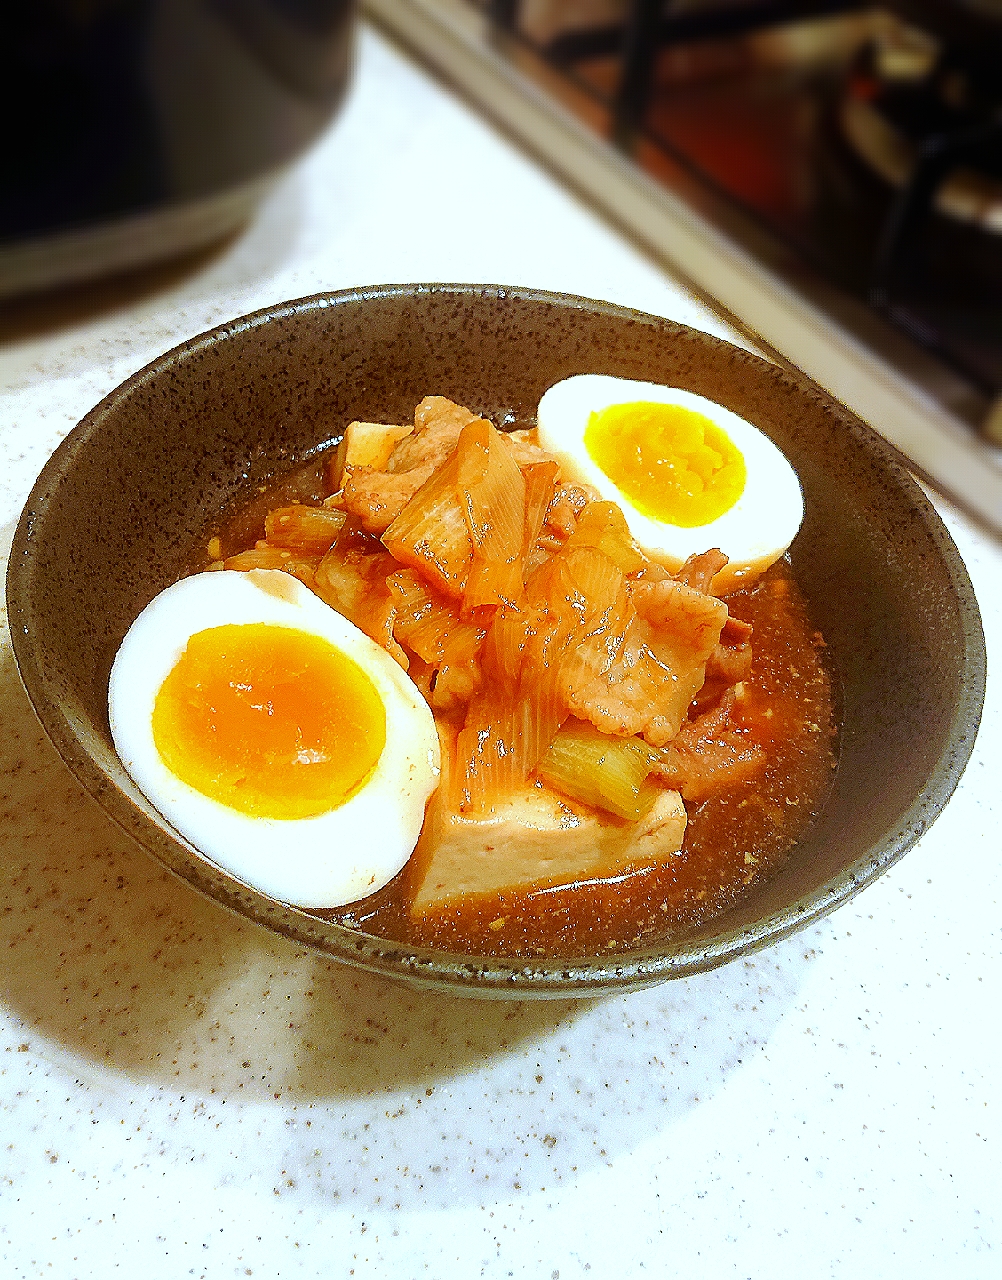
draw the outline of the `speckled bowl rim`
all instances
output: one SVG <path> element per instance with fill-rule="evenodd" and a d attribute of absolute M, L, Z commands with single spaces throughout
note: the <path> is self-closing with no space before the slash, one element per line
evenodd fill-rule
<path fill-rule="evenodd" d="M 589 997 L 630 990 L 706 971 L 780 941 L 830 913 L 888 869 L 911 848 L 941 812 L 955 790 L 973 750 L 985 694 L 986 652 L 979 608 L 966 567 L 946 527 L 891 445 L 803 374 L 767 366 L 826 407 L 861 441 L 894 483 L 905 490 L 914 513 L 942 560 L 957 604 L 962 630 L 961 693 L 951 721 L 949 739 L 925 787 L 894 826 L 863 856 L 809 894 L 747 926 L 726 929 L 710 939 L 674 942 L 615 956 L 530 962 L 472 956 L 408 946 L 354 931 L 265 897 L 193 854 L 181 841 L 151 835 L 148 821 L 101 768 L 81 742 L 65 709 L 47 695 L 45 678 L 25 625 L 25 602 L 32 589 L 31 541 L 34 523 L 60 478 L 72 470 L 76 455 L 100 428 L 110 408 L 140 385 L 171 370 L 188 355 L 277 318 L 371 299 L 439 294 L 537 301 L 685 331 L 686 326 L 612 303 L 530 288 L 475 284 L 395 284 L 315 294 L 239 317 L 183 342 L 136 372 L 92 409 L 61 443 L 40 473 L 15 532 L 7 573 L 7 602 L 13 650 L 24 687 L 45 732 L 76 779 L 114 821 L 178 877 L 222 905 L 292 941 L 316 949 L 339 961 L 425 988 L 484 998 L 552 998 Z M 699 332 L 700 339 L 733 350 L 724 340 Z"/>

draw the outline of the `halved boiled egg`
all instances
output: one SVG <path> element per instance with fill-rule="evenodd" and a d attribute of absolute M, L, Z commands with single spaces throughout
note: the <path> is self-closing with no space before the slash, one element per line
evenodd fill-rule
<path fill-rule="evenodd" d="M 278 899 L 303 907 L 332 907 L 362 898 L 382 887 L 403 867 L 419 838 L 426 805 L 440 778 L 439 743 L 431 711 L 412 681 L 388 653 L 289 574 L 273 570 L 207 572 L 184 579 L 158 595 L 134 622 L 116 655 L 109 684 L 109 721 L 117 752 L 134 782 L 159 812 L 195 849 L 240 879 Z"/>
<path fill-rule="evenodd" d="M 754 579 L 786 551 L 803 521 L 803 499 L 797 475 L 782 453 L 764 433 L 723 406 L 686 390 L 603 375 L 576 375 L 554 385 L 540 398 L 537 419 L 540 446 L 559 458 L 564 479 L 588 484 L 622 508 L 633 537 L 646 553 L 675 571 L 691 555 L 719 546 L 731 563 L 714 580 L 714 589 L 722 593 Z"/>

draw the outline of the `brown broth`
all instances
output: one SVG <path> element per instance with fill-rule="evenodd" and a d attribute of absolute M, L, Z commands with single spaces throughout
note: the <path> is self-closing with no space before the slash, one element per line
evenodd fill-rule
<path fill-rule="evenodd" d="M 825 661 L 823 639 L 810 623 L 806 605 L 787 564 L 779 562 L 757 583 L 726 598 L 733 615 L 753 624 L 754 659 L 744 720 L 749 741 L 767 748 L 768 760 L 764 776 L 741 783 L 696 805 L 688 804 L 689 821 L 682 850 L 663 865 L 604 880 L 473 898 L 431 919 L 412 920 L 407 913 L 412 890 L 407 868 L 384 889 L 363 902 L 321 915 L 365 932 L 407 943 L 479 955 L 521 957 L 585 955 L 631 948 L 658 937 L 683 932 L 726 910 L 776 871 L 820 809 L 831 783 L 835 762 L 835 727 L 831 681 Z"/>
<path fill-rule="evenodd" d="M 629 949 L 663 937 L 682 933 L 727 910 L 777 871 L 819 811 L 830 788 L 836 761 L 836 730 L 831 679 L 825 659 L 823 639 L 810 622 L 807 606 L 786 561 L 780 561 L 756 582 L 725 597 L 732 615 L 754 625 L 750 696 L 742 700 L 742 717 L 748 742 L 765 748 L 769 759 L 763 775 L 733 786 L 697 804 L 687 803 L 688 824 L 682 849 L 660 867 L 646 867 L 611 879 L 587 881 L 517 893 L 475 896 L 436 916 L 413 920 L 408 911 L 414 890 L 409 866 L 380 891 L 359 903 L 312 913 L 381 938 L 462 953 L 503 957 L 576 956 Z M 264 518 L 269 509 L 290 502 L 319 503 L 328 491 L 322 457 L 261 490 L 215 530 L 225 556 L 250 545 L 263 534 Z M 204 550 L 191 571 L 206 567 Z"/>

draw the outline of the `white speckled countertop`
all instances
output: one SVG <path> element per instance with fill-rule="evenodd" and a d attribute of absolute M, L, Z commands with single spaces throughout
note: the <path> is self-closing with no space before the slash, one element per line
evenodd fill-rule
<path fill-rule="evenodd" d="M 0 1000 L 0 1277 L 212 1277 L 594 1277 L 997 1277 L 1002 1271 L 998 1184 L 997 1031 L 1000 979 L 1000 688 L 991 682 L 978 748 L 956 796 L 920 845 L 870 889 L 821 924 L 747 961 L 631 996 L 580 1003 L 482 1004 L 416 993 L 339 967 L 237 920 L 168 877 L 83 795 L 42 737 L 19 684 L 5 635 L 0 653 Z M 251 227 L 222 251 L 74 312 L 31 309 L 0 346 L 0 517 L 8 534 L 40 466 L 75 421 L 115 384 L 164 349 L 225 318 L 319 289 L 403 280 L 489 280 L 573 291 L 661 313 L 733 338 L 727 327 L 385 43 L 364 31 L 356 84 L 339 122 L 277 190 Z M 1002 651 L 1002 547 L 939 503 L 967 562 L 983 607 L 991 663 Z M 481 196 L 474 221 L 464 205 L 408 199 L 408 191 L 438 167 Z"/>

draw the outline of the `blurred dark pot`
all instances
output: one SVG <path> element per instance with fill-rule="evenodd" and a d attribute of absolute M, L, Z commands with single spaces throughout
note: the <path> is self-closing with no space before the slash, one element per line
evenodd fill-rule
<path fill-rule="evenodd" d="M 5 18 L 0 58 L 0 101 L 5 119 L 18 123 L 8 130 L 0 195 L 0 298 L 163 259 L 210 243 L 238 227 L 285 166 L 325 127 L 341 101 L 349 77 L 354 0 L 38 0 L 36 4 L 15 6 Z"/>

